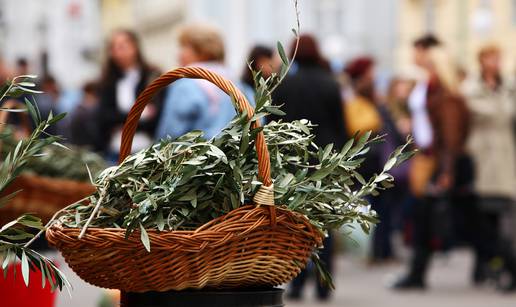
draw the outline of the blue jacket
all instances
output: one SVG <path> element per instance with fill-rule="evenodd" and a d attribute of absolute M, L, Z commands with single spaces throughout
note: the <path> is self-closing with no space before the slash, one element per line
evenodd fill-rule
<path fill-rule="evenodd" d="M 157 137 L 161 139 L 169 136 L 175 138 L 193 130 L 200 130 L 204 131 L 204 136 L 209 139 L 218 134 L 236 114 L 233 106 L 230 97 L 220 90 L 217 89 L 217 95 L 210 98 L 203 90 L 199 84 L 199 80 L 183 79 L 177 81 L 168 88 L 164 106 L 158 126 L 157 131 Z"/>
<path fill-rule="evenodd" d="M 168 87 L 164 106 L 158 126 L 156 138 L 160 139 L 168 137 L 176 138 L 192 130 L 203 130 L 205 138 L 209 139 L 215 136 L 232 120 L 236 113 L 230 97 L 225 93 L 214 85 L 207 81 L 194 79 L 180 79 Z M 223 75 L 221 67 L 205 65 L 199 65 Z"/>

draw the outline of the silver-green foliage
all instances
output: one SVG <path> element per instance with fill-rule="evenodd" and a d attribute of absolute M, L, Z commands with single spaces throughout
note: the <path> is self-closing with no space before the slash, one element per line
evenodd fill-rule
<path fill-rule="evenodd" d="M 118 166 L 109 168 L 100 175 L 96 182 L 99 192 L 92 196 L 89 203 L 80 203 L 70 206 L 58 219 L 67 227 L 82 227 L 100 200 L 100 209 L 90 225 L 96 227 L 115 227 L 128 229 L 130 233 L 142 225 L 147 229 L 155 228 L 161 230 L 193 229 L 249 202 L 260 185 L 257 175 L 258 164 L 253 144 L 259 129 L 250 129 L 244 114 L 237 118 L 213 140 L 204 140 L 200 131 L 194 131 L 174 140 L 164 140 L 150 148 L 130 156 Z M 319 149 L 313 142 L 313 136 L 310 132 L 313 125 L 305 120 L 290 122 L 270 122 L 263 129 L 271 157 L 276 205 L 307 215 L 311 222 L 322 230 L 335 229 L 357 220 L 367 232 L 371 222 L 376 222 L 375 213 L 369 210 L 365 197 L 391 185 L 393 178 L 388 173 L 391 168 L 404 161 L 411 154 L 403 152 L 404 145 L 394 153 L 382 172 L 367 181 L 357 172 L 371 144 L 379 141 L 380 137 L 370 138 L 370 133 L 366 133 L 356 140 L 350 139 L 343 148 L 336 149 L 331 145 Z M 258 118 L 266 107 L 258 110 Z"/>
<path fill-rule="evenodd" d="M 40 270 L 42 277 L 42 288 L 48 281 L 53 291 L 57 288 L 69 287 L 69 283 L 61 272 L 51 260 L 31 249 L 27 245 L 28 241 L 34 238 L 33 231 L 40 230 L 44 228 L 39 218 L 29 215 L 25 215 L 0 227 L 0 258 L 3 273 L 5 278 L 11 265 L 15 263 L 17 259 L 21 261 L 22 274 L 24 281 L 28 286 L 30 271 Z M 64 114 L 55 116 L 51 114 L 48 119 L 42 120 L 36 105 L 32 101 L 26 100 L 26 107 L 34 122 L 36 127 L 29 137 L 18 141 L 14 147 L 5 155 L 0 163 L 0 193 L 25 169 L 30 162 L 38 157 L 42 149 L 57 142 L 59 138 L 46 134 L 48 127 L 62 118 Z M 23 93 L 35 93 L 33 80 L 35 75 L 17 77 L 3 85 L 0 89 L 0 104 L 8 97 L 13 97 Z M 0 197 L 0 206 L 8 205 L 9 201 L 17 192 Z M 12 138 L 12 131 L 6 130 L 0 134 L 0 142 L 5 139 Z M 0 108 L 2 111 L 15 112 L 15 110 Z M 16 266 L 12 266 L 14 271 Z"/>

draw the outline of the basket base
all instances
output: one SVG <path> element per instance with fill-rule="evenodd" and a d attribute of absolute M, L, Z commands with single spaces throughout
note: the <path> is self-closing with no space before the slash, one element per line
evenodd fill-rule
<path fill-rule="evenodd" d="M 194 290 L 138 293 L 128 292 L 122 292 L 120 307 L 177 307 L 181 306 L 196 307 L 283 307 L 283 294 L 284 290 L 279 288 L 269 288 L 267 289 L 226 290 Z"/>

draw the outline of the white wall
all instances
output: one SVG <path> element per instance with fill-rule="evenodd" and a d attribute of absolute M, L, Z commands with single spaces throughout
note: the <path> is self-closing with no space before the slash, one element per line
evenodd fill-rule
<path fill-rule="evenodd" d="M 25 0 L 7 1 L 3 0 L 0 4 L 0 9 L 3 17 L 0 44 L 2 55 L 12 65 L 18 57 L 26 57 L 29 61 L 33 72 L 41 74 L 41 56 L 44 51 L 48 51 L 48 58 L 49 72 L 54 75 L 62 86 L 68 88 L 77 88 L 85 82 L 97 76 L 99 70 L 97 65 L 99 49 L 101 45 L 100 26 L 100 18 L 98 1 L 92 0 Z"/>
<path fill-rule="evenodd" d="M 366 53 L 377 57 L 381 68 L 390 69 L 395 61 L 393 52 L 396 41 L 396 18 L 397 0 L 299 0 L 301 31 L 314 34 L 318 37 L 325 55 L 334 60 L 341 61 L 347 60 L 356 55 Z M 186 21 L 209 21 L 223 29 L 228 49 L 228 63 L 232 68 L 240 70 L 244 64 L 243 59 L 253 43 L 264 43 L 274 46 L 277 40 L 281 40 L 286 47 L 290 44 L 292 37 L 291 28 L 295 26 L 295 13 L 292 1 L 264 0 L 257 1 L 251 0 L 244 1 L 240 0 L 191 0 L 186 7 L 187 13 Z"/>

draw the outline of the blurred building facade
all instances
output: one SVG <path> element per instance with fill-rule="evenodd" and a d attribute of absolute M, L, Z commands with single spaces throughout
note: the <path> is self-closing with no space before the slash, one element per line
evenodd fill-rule
<path fill-rule="evenodd" d="M 261 0 L 112 0 L 0 0 L 0 45 L 2 57 L 12 64 L 20 57 L 27 58 L 31 64 L 31 71 L 41 74 L 48 72 L 55 76 L 63 87 L 78 87 L 84 82 L 99 76 L 105 40 L 112 30 L 122 27 L 133 28 L 140 34 L 146 57 L 165 71 L 176 66 L 177 43 L 176 38 L 178 27 L 184 23 L 201 22 L 211 23 L 222 30 L 227 46 L 227 63 L 237 73 L 244 67 L 244 59 L 251 46 L 258 43 L 274 46 L 279 39 L 287 46 L 292 39 L 291 29 L 295 24 L 293 1 Z M 479 46 L 487 42 L 498 42 L 506 54 L 504 69 L 512 74 L 516 61 L 516 0 L 299 0 L 301 25 L 301 31 L 315 34 L 320 40 L 324 54 L 329 58 L 337 69 L 347 60 L 358 54 L 369 54 L 377 59 L 380 78 L 387 72 L 387 76 L 410 63 L 412 58 L 410 45 L 413 39 L 424 32 L 434 32 L 441 37 L 459 63 L 470 71 L 476 68 L 476 52 Z"/>
<path fill-rule="evenodd" d="M 17 59 L 24 58 L 28 60 L 30 71 L 39 75 L 48 74 L 54 75 L 63 87 L 78 87 L 98 74 L 99 70 L 98 63 L 99 51 L 102 41 L 100 34 L 100 13 L 97 1 L 83 0 L 48 0 L 44 1 L 32 0 L 0 0 L 0 41 L 1 55 L 7 63 L 14 64 Z"/>
<path fill-rule="evenodd" d="M 503 68 L 506 74 L 514 74 L 516 59 L 516 0 L 510 0 L 400 0 L 399 7 L 399 37 L 396 60 L 400 67 L 407 65 L 412 61 L 410 50 L 412 40 L 423 33 L 432 32 L 442 39 L 455 61 L 469 72 L 477 71 L 477 52 L 482 45 L 489 43 L 499 44 L 505 55 Z"/>
<path fill-rule="evenodd" d="M 209 23 L 219 28 L 223 34 L 226 42 L 228 65 L 236 71 L 240 71 L 244 65 L 245 56 L 253 44 L 259 43 L 274 46 L 279 39 L 286 45 L 293 39 L 291 28 L 295 26 L 295 12 L 292 1 L 263 0 L 259 1 L 225 0 L 154 0 L 150 1 L 140 0 L 102 0 L 102 22 L 105 35 L 117 27 L 130 27 L 136 29 L 141 35 L 146 55 L 163 69 L 170 69 L 176 65 L 175 58 L 177 47 L 175 39 L 178 27 L 183 23 L 202 22 Z M 394 63 L 397 28 L 397 0 L 376 1 L 372 0 L 299 0 L 301 31 L 315 34 L 321 41 L 323 52 L 338 65 L 354 55 L 365 53 L 375 56 L 382 68 L 391 69 Z"/>

